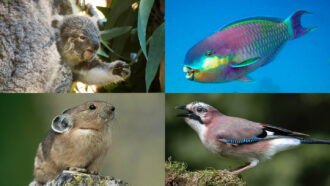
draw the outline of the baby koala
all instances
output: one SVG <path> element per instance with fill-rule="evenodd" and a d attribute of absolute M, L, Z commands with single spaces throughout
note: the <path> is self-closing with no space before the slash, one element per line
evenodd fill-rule
<path fill-rule="evenodd" d="M 102 62 L 97 56 L 97 51 L 100 46 L 100 33 L 95 23 L 89 17 L 72 15 L 70 16 L 64 17 L 62 21 L 55 20 L 52 22 L 52 26 L 57 29 L 57 33 L 55 34 L 55 38 L 58 50 L 62 58 L 62 61 L 71 68 L 73 75 L 73 81 L 80 81 L 86 84 L 102 86 L 123 81 L 129 77 L 131 72 L 130 69 L 125 62 L 119 60 L 109 63 Z"/>
<path fill-rule="evenodd" d="M 68 170 L 94 174 L 99 172 L 102 162 L 105 157 L 110 144 L 111 133 L 109 128 L 110 122 L 114 117 L 115 107 L 105 102 L 99 101 L 92 102 L 88 102 L 66 110 L 61 114 L 55 117 L 52 122 L 51 128 L 46 135 L 40 144 L 39 144 L 34 164 L 34 174 L 36 185 L 44 184 L 48 181 L 53 179 L 64 170 Z"/>

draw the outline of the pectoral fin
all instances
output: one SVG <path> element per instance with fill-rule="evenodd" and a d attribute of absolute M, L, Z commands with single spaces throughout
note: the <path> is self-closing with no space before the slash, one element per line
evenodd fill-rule
<path fill-rule="evenodd" d="M 260 60 L 260 57 L 256 57 L 254 58 L 250 58 L 240 63 L 236 64 L 231 64 L 231 67 L 236 68 L 248 66 L 256 63 Z"/>

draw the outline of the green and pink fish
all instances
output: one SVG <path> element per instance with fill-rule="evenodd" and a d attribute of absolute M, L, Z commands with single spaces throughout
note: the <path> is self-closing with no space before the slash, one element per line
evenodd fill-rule
<path fill-rule="evenodd" d="M 245 19 L 235 22 L 224 27 L 214 34 L 201 41 L 191 48 L 186 55 L 183 69 L 186 74 L 186 78 L 189 80 L 201 82 L 223 82 L 237 80 L 248 81 L 245 75 L 259 67 L 269 63 L 286 41 L 297 38 L 307 33 L 315 28 L 305 28 L 301 26 L 300 19 L 302 14 L 310 12 L 304 11 L 298 11 L 283 21 L 277 18 L 259 17 Z"/>

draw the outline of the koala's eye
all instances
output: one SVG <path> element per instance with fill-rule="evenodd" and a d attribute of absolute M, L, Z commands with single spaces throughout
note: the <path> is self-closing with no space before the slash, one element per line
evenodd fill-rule
<path fill-rule="evenodd" d="M 84 40 L 86 39 L 86 36 L 81 36 L 83 35 L 79 36 L 79 39 Z"/>
<path fill-rule="evenodd" d="M 205 110 L 201 107 L 198 107 L 197 110 L 197 112 L 201 113 L 202 112 Z"/>
<path fill-rule="evenodd" d="M 95 110 L 96 108 L 97 107 L 93 104 L 92 103 L 89 107 L 90 110 Z"/>

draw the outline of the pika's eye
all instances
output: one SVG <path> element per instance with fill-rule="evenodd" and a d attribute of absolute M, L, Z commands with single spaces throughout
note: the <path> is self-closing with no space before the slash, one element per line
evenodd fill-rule
<path fill-rule="evenodd" d="M 81 35 L 80 37 L 79 35 L 79 39 L 84 40 L 86 39 L 86 37 Z"/>
<path fill-rule="evenodd" d="M 197 110 L 197 112 L 201 113 L 202 112 L 205 110 L 201 107 L 198 107 Z"/>
<path fill-rule="evenodd" d="M 95 110 L 96 108 L 97 107 L 93 104 L 89 106 L 90 111 L 91 110 Z"/>

